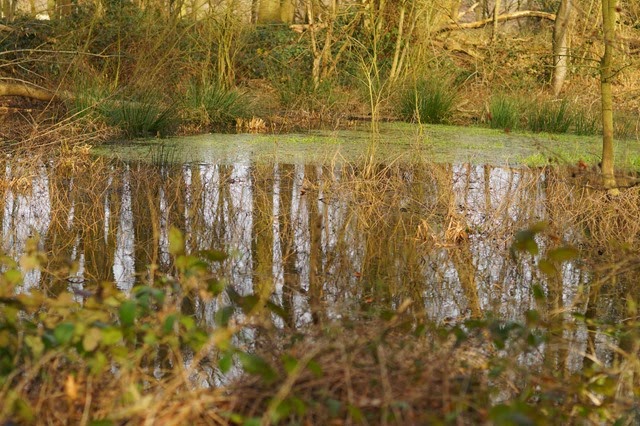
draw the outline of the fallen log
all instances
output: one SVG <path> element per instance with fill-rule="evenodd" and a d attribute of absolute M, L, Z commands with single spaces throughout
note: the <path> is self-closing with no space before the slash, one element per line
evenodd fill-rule
<path fill-rule="evenodd" d="M 511 13 L 499 15 L 497 19 L 498 22 L 502 22 L 510 20 L 526 18 L 536 18 L 547 19 L 553 21 L 556 19 L 556 15 L 551 13 L 536 11 L 519 11 Z M 494 22 L 494 18 L 489 18 L 478 21 L 463 23 L 455 23 L 447 25 L 436 30 L 436 34 L 450 31 L 466 29 L 474 29 L 483 27 Z"/>
<path fill-rule="evenodd" d="M 55 97 L 54 93 L 42 88 L 40 88 L 24 83 L 16 83 L 0 82 L 0 96 L 18 96 L 43 101 L 51 101 Z"/>

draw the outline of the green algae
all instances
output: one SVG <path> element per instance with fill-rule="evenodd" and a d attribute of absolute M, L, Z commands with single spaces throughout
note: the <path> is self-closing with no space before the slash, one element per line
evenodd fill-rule
<path fill-rule="evenodd" d="M 373 134 L 365 127 L 346 130 L 317 130 L 304 133 L 276 134 L 209 134 L 160 140 L 154 139 L 104 145 L 94 150 L 97 154 L 129 160 L 210 163 L 232 163 L 244 161 L 258 162 L 313 163 L 371 160 L 381 162 L 399 161 L 404 162 L 467 162 L 477 164 L 538 166 L 551 163 L 571 164 L 580 160 L 596 165 L 600 160 L 601 140 L 596 136 L 561 135 L 517 133 L 506 133 L 500 130 L 477 127 L 466 127 L 439 125 L 417 125 L 405 123 L 381 123 L 379 134 Z M 616 154 L 619 167 L 637 169 L 640 164 L 640 144 L 636 141 L 617 141 Z"/>

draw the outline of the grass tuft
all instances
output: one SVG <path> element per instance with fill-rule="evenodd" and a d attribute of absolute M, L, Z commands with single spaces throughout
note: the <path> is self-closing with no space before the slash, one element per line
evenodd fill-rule
<path fill-rule="evenodd" d="M 99 108 L 101 114 L 108 125 L 118 127 L 126 136 L 130 138 L 150 136 L 159 136 L 163 137 L 171 133 L 175 126 L 177 121 L 174 106 L 163 106 L 163 103 L 153 95 L 146 94 L 141 96 L 136 96 L 129 99 L 120 99 L 102 103 Z"/>
<path fill-rule="evenodd" d="M 520 125 L 519 123 L 521 111 L 520 105 L 516 99 L 500 95 L 491 98 L 490 111 L 490 118 L 489 123 L 491 128 L 498 129 L 517 129 Z"/>
<path fill-rule="evenodd" d="M 246 96 L 241 92 L 237 90 L 229 90 L 215 83 L 202 83 L 192 81 L 187 88 L 183 100 L 183 111 L 186 121 L 201 124 L 215 128 L 226 128 L 234 124 L 237 118 L 246 118 L 250 116 L 251 105 Z"/>
<path fill-rule="evenodd" d="M 528 108 L 528 118 L 527 123 L 528 129 L 534 132 L 561 133 L 567 133 L 572 125 L 573 120 L 569 108 L 569 103 L 564 99 L 560 103 L 548 101 L 537 101 L 530 104 Z"/>
<path fill-rule="evenodd" d="M 429 79 L 422 79 L 417 81 L 414 87 L 404 93 L 400 101 L 400 115 L 407 121 L 411 121 L 435 124 L 440 124 L 448 122 L 453 112 L 455 104 L 456 93 L 453 87 L 447 82 L 441 80 Z"/>

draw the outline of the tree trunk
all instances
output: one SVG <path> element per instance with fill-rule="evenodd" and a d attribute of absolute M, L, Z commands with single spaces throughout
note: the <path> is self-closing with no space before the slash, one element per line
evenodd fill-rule
<path fill-rule="evenodd" d="M 268 23 L 280 23 L 280 0 L 259 0 L 257 10 L 257 23 L 261 24 Z"/>
<path fill-rule="evenodd" d="M 261 24 L 266 23 L 292 23 L 296 8 L 295 0 L 259 0 L 257 8 L 257 23 Z"/>
<path fill-rule="evenodd" d="M 500 0 L 495 0 L 494 10 L 493 17 L 493 26 L 492 37 L 492 41 L 495 41 L 497 37 L 498 27 L 498 21 L 500 6 Z"/>
<path fill-rule="evenodd" d="M 568 66 L 568 30 L 570 21 L 572 5 L 571 0 L 561 0 L 554 25 L 553 38 L 553 63 L 554 63 L 552 84 L 554 96 L 558 96 L 562 88 L 567 74 Z"/>
<path fill-rule="evenodd" d="M 619 192 L 617 188 L 614 172 L 614 151 L 612 83 L 614 74 L 613 67 L 613 53 L 615 38 L 615 0 L 602 0 L 603 27 L 604 39 L 604 54 L 601 61 L 601 77 L 602 118 L 603 132 L 602 171 L 604 187 L 608 190 L 611 195 L 617 195 Z"/>

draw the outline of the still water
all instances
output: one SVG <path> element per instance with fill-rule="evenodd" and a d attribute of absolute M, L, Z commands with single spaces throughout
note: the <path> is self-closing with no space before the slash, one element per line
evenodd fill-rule
<path fill-rule="evenodd" d="M 574 213 L 566 210 L 566 202 L 584 191 L 559 177 L 563 171 L 459 161 L 434 163 L 419 150 L 404 146 L 402 154 L 364 149 L 358 159 L 326 146 L 322 158 L 311 156 L 308 144 L 304 149 L 270 157 L 247 155 L 247 148 L 223 146 L 216 154 L 199 155 L 187 142 L 179 146 L 130 146 L 114 152 L 128 158 L 87 158 L 70 163 L 58 159 L 8 162 L 4 169 L 5 186 L 1 192 L 3 249 L 10 256 L 18 260 L 33 236 L 39 237 L 39 249 L 47 254 L 47 271 L 56 271 L 75 264 L 64 285 L 80 294 L 101 281 L 112 281 L 127 292 L 137 283 L 149 283 L 157 272 L 172 270 L 168 233 L 172 226 L 184 232 L 187 251 L 220 250 L 230 254 L 224 262 L 211 264 L 215 274 L 241 294 L 269 291 L 272 301 L 286 310 L 288 326 L 295 327 L 322 320 L 347 316 L 354 311 L 371 307 L 394 309 L 410 298 L 412 313 L 439 322 L 457 321 L 492 311 L 508 318 L 520 317 L 527 309 L 536 308 L 533 286 L 543 286 L 553 304 L 549 309 L 583 312 L 583 289 L 593 276 L 579 259 L 561 264 L 559 277 L 549 278 L 536 267 L 537 258 L 521 255 L 514 258 L 509 251 L 515 233 L 543 220 L 550 223 L 549 231 L 538 236 L 539 247 L 579 246 L 585 238 Z M 54 290 L 61 284 L 38 270 L 27 273 L 24 288 L 36 287 Z M 197 304 L 195 315 L 209 322 L 218 303 L 214 301 Z"/>

